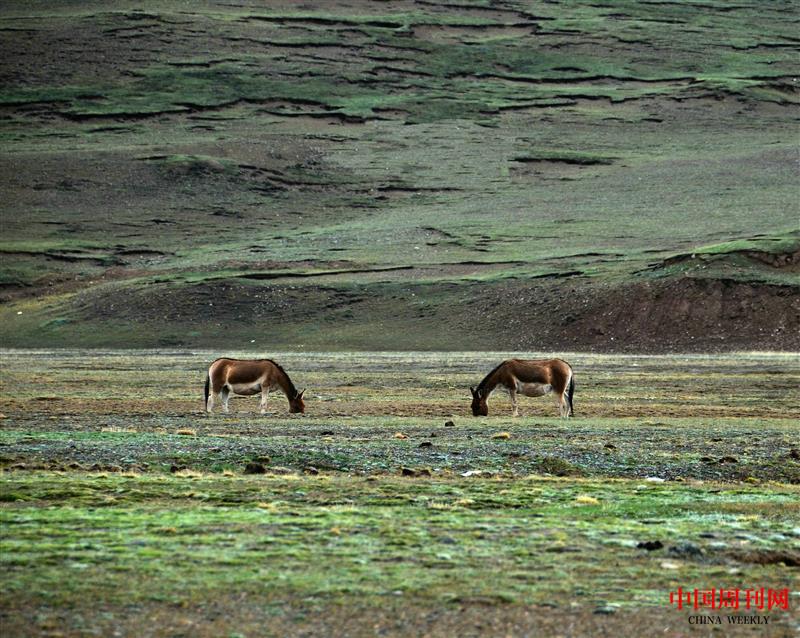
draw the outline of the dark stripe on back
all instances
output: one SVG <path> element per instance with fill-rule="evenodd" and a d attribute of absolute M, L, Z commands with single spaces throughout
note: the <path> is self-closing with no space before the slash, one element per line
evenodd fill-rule
<path fill-rule="evenodd" d="M 282 366 L 272 359 L 266 358 L 247 360 L 236 359 L 229 357 L 221 357 L 214 360 L 211 365 L 212 365 L 218 361 L 225 360 L 236 362 L 258 361 L 266 361 L 271 363 L 285 376 L 292 394 L 293 395 L 297 394 L 297 390 L 290 378 L 288 374 Z"/>

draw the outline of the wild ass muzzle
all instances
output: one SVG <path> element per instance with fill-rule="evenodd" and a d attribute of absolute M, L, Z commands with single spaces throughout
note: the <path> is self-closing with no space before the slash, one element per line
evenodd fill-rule
<path fill-rule="evenodd" d="M 505 388 L 510 395 L 514 417 L 518 416 L 517 394 L 533 397 L 543 396 L 554 392 L 560 416 L 565 418 L 573 415 L 574 376 L 571 366 L 561 359 L 533 360 L 510 359 L 503 362 L 486 375 L 476 388 L 470 387 L 472 398 L 471 410 L 474 416 L 488 416 L 487 398 L 499 386 Z"/>
<path fill-rule="evenodd" d="M 270 359 L 252 360 L 241 360 L 226 358 L 221 358 L 214 361 L 209 367 L 205 382 L 205 410 L 211 414 L 217 397 L 221 398 L 224 413 L 228 413 L 228 400 L 231 393 L 248 396 L 261 393 L 260 414 L 266 414 L 268 395 L 271 389 L 281 389 L 289 401 L 289 413 L 304 413 L 305 407 L 302 397 L 305 390 L 298 392 L 285 370 L 278 364 Z"/>

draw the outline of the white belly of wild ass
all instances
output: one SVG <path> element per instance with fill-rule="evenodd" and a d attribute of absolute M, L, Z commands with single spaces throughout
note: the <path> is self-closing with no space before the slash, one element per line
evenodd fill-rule
<path fill-rule="evenodd" d="M 516 392 L 525 396 L 532 397 L 538 397 L 543 396 L 549 393 L 553 390 L 552 385 L 548 384 L 532 383 L 524 383 L 517 380 L 516 387 Z"/>
<path fill-rule="evenodd" d="M 260 383 L 256 383 L 254 384 L 229 384 L 232 392 L 239 395 L 252 395 L 260 393 L 262 391 L 262 387 Z M 278 387 L 276 386 L 272 386 L 268 389 L 272 390 Z"/>

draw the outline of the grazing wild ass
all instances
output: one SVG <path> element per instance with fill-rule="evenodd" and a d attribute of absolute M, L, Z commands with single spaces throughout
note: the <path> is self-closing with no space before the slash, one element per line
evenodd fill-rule
<path fill-rule="evenodd" d="M 253 360 L 239 360 L 227 358 L 221 358 L 214 361 L 209 367 L 205 383 L 205 404 L 207 412 L 211 413 L 217 396 L 221 397 L 224 412 L 228 413 L 228 399 L 231 392 L 240 395 L 250 395 L 261 394 L 260 410 L 262 415 L 266 412 L 269 390 L 280 388 L 289 400 L 289 413 L 304 413 L 305 407 L 302 398 L 304 391 L 298 392 L 288 375 L 280 365 L 269 359 Z"/>
<path fill-rule="evenodd" d="M 554 391 L 561 418 L 574 415 L 572 401 L 574 390 L 574 376 L 570 365 L 561 359 L 535 360 L 510 359 L 503 362 L 491 371 L 476 388 L 470 388 L 472 395 L 472 412 L 474 416 L 488 416 L 487 398 L 499 386 L 503 386 L 509 393 L 512 402 L 513 416 L 518 416 L 517 394 L 533 397 L 542 396 Z"/>

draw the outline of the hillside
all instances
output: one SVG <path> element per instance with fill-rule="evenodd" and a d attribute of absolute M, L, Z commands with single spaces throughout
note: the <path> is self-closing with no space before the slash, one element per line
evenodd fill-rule
<path fill-rule="evenodd" d="M 7 2 L 0 10 L 0 166 L 2 233 L 0 240 L 0 342 L 1 346 L 196 347 L 244 349 L 482 349 L 627 351 L 800 350 L 800 214 L 798 210 L 798 17 L 794 3 L 726 0 L 627 2 L 514 1 L 272 2 L 223 2 Z"/>

